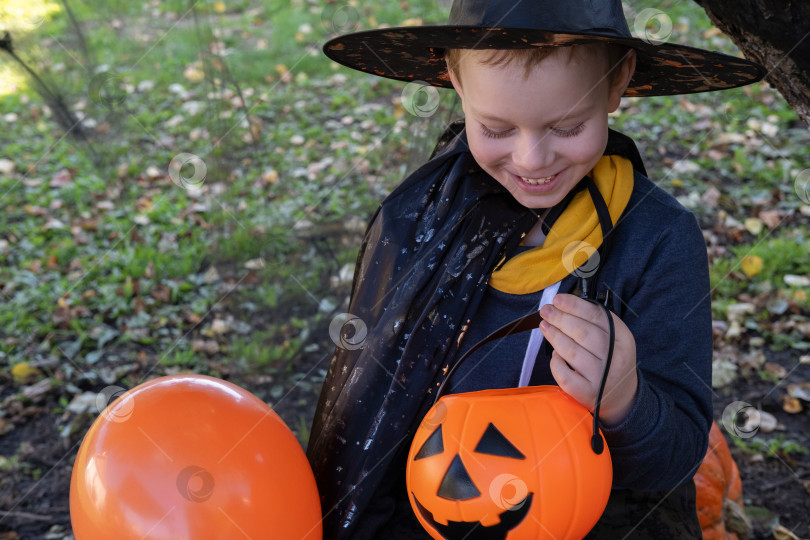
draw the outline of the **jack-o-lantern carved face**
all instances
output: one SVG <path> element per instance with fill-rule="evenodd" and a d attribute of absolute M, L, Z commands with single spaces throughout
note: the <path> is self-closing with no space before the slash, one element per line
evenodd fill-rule
<path fill-rule="evenodd" d="M 609 453 L 595 454 L 590 445 L 592 418 L 589 412 L 555 386 L 503 390 L 493 390 L 444 396 L 428 413 L 416 433 L 409 454 L 406 477 L 411 504 L 421 524 L 437 540 L 451 540 L 465 538 L 511 540 L 543 538 L 582 537 L 592 528 L 606 505 L 612 479 Z"/>
<path fill-rule="evenodd" d="M 445 538 L 450 539 L 472 537 L 471 533 L 475 533 L 475 538 L 483 538 L 504 540 L 508 532 L 519 524 L 526 516 L 531 505 L 532 493 L 528 493 L 515 504 L 506 509 L 498 515 L 498 523 L 487 527 L 479 521 L 469 522 L 458 522 L 450 521 L 446 524 L 438 523 L 433 516 L 416 498 L 414 501 L 421 516 Z M 438 496 L 451 501 L 463 501 L 478 497 L 482 494 L 470 476 L 463 463 L 460 456 L 456 454 L 442 480 L 437 492 Z M 475 448 L 474 452 L 483 455 L 506 457 L 514 459 L 525 460 L 526 456 L 512 444 L 491 422 L 484 432 Z M 414 457 L 415 461 L 443 453 L 442 424 L 439 424 Z"/>

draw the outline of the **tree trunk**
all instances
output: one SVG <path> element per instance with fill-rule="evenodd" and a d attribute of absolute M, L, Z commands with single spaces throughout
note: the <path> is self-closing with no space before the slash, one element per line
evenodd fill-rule
<path fill-rule="evenodd" d="M 730 37 L 747 57 L 763 65 L 768 73 L 765 79 L 782 94 L 788 103 L 806 123 L 810 125 L 810 3 L 803 0 L 694 0 L 705 9 L 713 24 Z"/>

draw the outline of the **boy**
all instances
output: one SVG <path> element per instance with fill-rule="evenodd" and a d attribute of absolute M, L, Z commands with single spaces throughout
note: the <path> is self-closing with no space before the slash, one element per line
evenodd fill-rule
<path fill-rule="evenodd" d="M 359 254 L 350 310 L 369 330 L 362 348 L 336 350 L 316 411 L 308 453 L 322 496 L 325 538 L 427 538 L 412 513 L 405 488 L 404 465 L 413 433 L 433 401 L 434 393 L 461 354 L 506 322 L 539 309 L 544 321 L 530 335 L 518 334 L 485 345 L 466 361 L 450 380 L 450 392 L 554 383 L 593 412 L 612 336 L 613 355 L 598 416 L 613 461 L 613 490 L 605 512 L 589 537 L 700 537 L 692 477 L 705 452 L 710 421 L 711 322 L 705 245 L 694 217 L 647 179 L 636 148 L 629 138 L 608 130 L 607 115 L 617 109 L 622 95 L 654 95 L 723 89 L 760 80 L 764 72 L 751 62 L 686 47 L 648 43 L 630 37 L 619 1 L 523 2 L 455 0 L 448 25 L 380 30 L 339 37 L 324 46 L 331 59 L 381 76 L 453 87 L 459 94 L 465 115 L 465 129 L 450 129 L 436 155 L 401 184 L 375 212 Z M 614 328 L 610 333 L 603 309 L 580 297 L 608 293 Z"/>

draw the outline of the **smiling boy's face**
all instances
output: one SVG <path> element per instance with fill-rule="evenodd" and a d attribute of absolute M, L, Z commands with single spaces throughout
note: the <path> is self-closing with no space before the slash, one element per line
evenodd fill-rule
<path fill-rule="evenodd" d="M 571 56 L 558 52 L 551 54 L 527 74 L 518 61 L 494 65 L 483 64 L 479 61 L 486 52 L 465 50 L 460 60 L 459 73 L 461 80 L 451 71 L 451 79 L 462 101 L 470 150 L 479 165 L 502 185 L 524 206 L 537 209 L 553 207 L 590 171 L 602 156 L 607 142 L 609 113 L 617 109 L 634 67 L 633 55 L 616 69 L 620 71 L 611 77 L 607 76 L 608 62 L 605 56 L 592 49 L 579 51 Z"/>

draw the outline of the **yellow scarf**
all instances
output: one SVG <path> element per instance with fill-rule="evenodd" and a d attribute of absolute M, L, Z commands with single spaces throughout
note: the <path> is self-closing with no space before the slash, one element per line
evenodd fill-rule
<path fill-rule="evenodd" d="M 585 262 L 588 258 L 601 244 L 603 239 L 600 223 L 588 191 L 583 189 L 573 197 L 568 206 L 553 225 L 543 244 L 512 257 L 500 268 L 492 273 L 488 284 L 499 291 L 513 294 L 527 294 L 540 291 L 564 278 Z M 614 225 L 627 205 L 633 188 L 633 169 L 629 160 L 617 155 L 602 156 L 591 172 L 593 178 L 608 207 Z"/>

